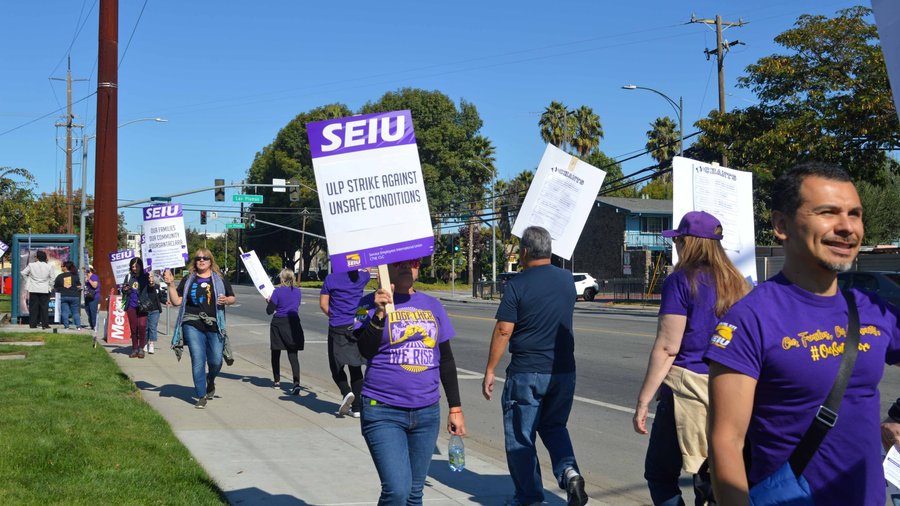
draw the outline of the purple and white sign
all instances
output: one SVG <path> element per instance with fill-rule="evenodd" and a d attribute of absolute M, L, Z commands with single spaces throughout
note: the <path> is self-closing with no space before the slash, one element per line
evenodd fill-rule
<path fill-rule="evenodd" d="M 129 266 L 131 259 L 135 257 L 135 253 L 134 250 L 124 250 L 109 254 L 109 259 L 111 267 L 113 271 L 115 281 L 120 284 L 124 282 L 126 276 L 129 272 Z"/>
<path fill-rule="evenodd" d="M 434 247 L 432 227 L 410 111 L 404 110 L 334 119 L 306 124 L 312 159 L 333 272 L 343 272 L 431 255 Z"/>
<path fill-rule="evenodd" d="M 2 241 L 0 241 L 0 257 L 2 257 L 8 251 L 9 247 L 7 244 Z"/>
<path fill-rule="evenodd" d="M 144 264 L 146 269 L 162 270 L 169 268 L 181 268 L 186 265 L 189 257 L 187 247 L 182 208 L 181 204 L 167 204 L 148 207 L 143 209 L 143 242 L 141 248 L 144 255 Z"/>

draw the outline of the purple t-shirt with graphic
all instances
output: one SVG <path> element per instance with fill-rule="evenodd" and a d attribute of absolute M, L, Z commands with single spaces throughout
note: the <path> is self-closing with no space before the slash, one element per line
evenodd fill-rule
<path fill-rule="evenodd" d="M 692 293 L 690 282 L 685 272 L 679 270 L 668 276 L 663 285 L 659 315 L 667 314 L 685 316 L 687 320 L 680 348 L 675 358 L 674 364 L 700 374 L 708 374 L 708 366 L 702 359 L 710 336 L 716 327 L 717 319 L 715 314 L 716 290 L 713 278 L 707 272 L 696 272 L 695 277 L 696 295 Z"/>
<path fill-rule="evenodd" d="M 89 283 L 86 283 L 85 290 L 85 294 L 93 294 L 94 298 L 98 298 L 99 293 L 100 289 L 100 283 L 99 276 L 95 273 L 90 275 L 88 279 L 89 281 L 97 283 L 97 287 L 93 288 Z"/>
<path fill-rule="evenodd" d="M 360 298 L 371 276 L 366 270 L 360 270 L 357 281 L 351 281 L 349 272 L 328 274 L 324 282 L 320 294 L 329 295 L 329 326 L 335 327 L 351 325 L 356 317 L 356 312 Z"/>
<path fill-rule="evenodd" d="M 298 315 L 298 309 L 301 302 L 301 290 L 296 287 L 280 286 L 275 288 L 270 298 L 270 302 L 276 307 L 273 317 L 286 317 L 290 315 Z"/>
<path fill-rule="evenodd" d="M 834 383 L 842 356 L 848 322 L 847 304 L 842 295 L 818 296 L 791 284 L 781 273 L 760 285 L 741 300 L 722 318 L 711 338 L 705 357 L 757 380 L 753 410 L 748 431 L 752 452 L 749 478 L 751 486 L 770 475 L 785 463 L 807 429 Z M 881 462 L 879 385 L 886 364 L 900 362 L 900 334 L 898 309 L 889 305 L 877 296 L 854 290 L 860 318 L 860 336 L 859 353 L 834 427 L 829 432 L 804 472 L 817 505 L 883 506 L 885 502 L 885 483 Z"/>
<path fill-rule="evenodd" d="M 455 331 L 445 310 L 438 300 L 422 293 L 415 292 L 411 295 L 394 294 L 395 311 L 387 315 L 381 342 L 377 354 L 368 362 L 361 394 L 393 406 L 407 408 L 418 408 L 432 405 L 440 400 L 440 355 L 439 344 L 455 336 Z M 367 325 L 375 311 L 374 294 L 369 294 L 360 299 L 356 328 Z"/>

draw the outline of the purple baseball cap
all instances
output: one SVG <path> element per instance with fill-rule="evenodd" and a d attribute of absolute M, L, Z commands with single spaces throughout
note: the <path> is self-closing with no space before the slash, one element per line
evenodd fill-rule
<path fill-rule="evenodd" d="M 691 236 L 710 239 L 719 240 L 723 238 L 722 234 L 716 232 L 716 228 L 721 226 L 720 221 L 714 216 L 703 211 L 692 211 L 687 213 L 683 216 L 677 229 L 664 231 L 660 234 L 664 237 L 672 238 L 682 236 Z"/>

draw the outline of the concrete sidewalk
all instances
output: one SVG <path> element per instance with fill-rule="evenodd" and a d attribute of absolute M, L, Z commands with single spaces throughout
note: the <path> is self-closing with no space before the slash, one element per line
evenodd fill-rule
<path fill-rule="evenodd" d="M 270 364 L 260 364 L 237 353 L 234 366 L 225 366 L 216 384 L 216 396 L 203 410 L 194 408 L 194 394 L 187 351 L 180 363 L 160 336 L 160 350 L 144 359 L 127 358 L 131 348 L 102 344 L 124 373 L 133 379 L 142 392 L 143 399 L 168 421 L 175 433 L 226 494 L 232 505 L 353 505 L 376 504 L 380 491 L 380 482 L 359 429 L 359 420 L 335 414 L 341 402 L 333 386 L 306 382 L 300 395 L 293 396 L 271 387 Z M 513 486 L 504 462 L 467 448 L 465 472 L 451 473 L 447 464 L 446 450 L 448 435 L 443 430 L 437 444 L 426 485 L 425 504 L 445 505 L 462 504 L 503 505 L 512 494 Z M 546 479 L 547 504 L 565 505 L 564 493 Z"/>

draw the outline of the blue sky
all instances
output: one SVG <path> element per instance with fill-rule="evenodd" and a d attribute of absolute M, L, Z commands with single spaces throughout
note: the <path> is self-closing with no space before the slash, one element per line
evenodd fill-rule
<path fill-rule="evenodd" d="M 504 179 L 537 166 L 544 149 L 537 127 L 540 112 L 554 99 L 572 108 L 587 104 L 599 114 L 606 135 L 600 146 L 609 156 L 618 157 L 643 149 L 649 124 L 660 115 L 675 116 L 671 106 L 651 92 L 622 90 L 620 86 L 631 83 L 657 89 L 677 100 L 683 95 L 685 132 L 694 132 L 693 123 L 718 106 L 715 60 L 707 61 L 703 49 L 715 47 L 715 31 L 705 25 L 687 23 L 691 16 L 747 21 L 746 26 L 725 31 L 725 39 L 744 41 L 726 56 L 726 102 L 729 110 L 753 104 L 753 94 L 734 85 L 748 64 L 779 50 L 772 38 L 791 27 L 803 13 L 833 15 L 837 10 L 869 2 L 837 1 L 605 1 L 431 2 L 400 0 L 391 2 L 211 1 L 120 0 L 119 45 L 120 51 L 118 124 L 149 117 L 165 117 L 166 123 L 138 122 L 119 129 L 119 200 L 127 201 L 210 186 L 218 176 L 230 183 L 242 180 L 255 155 L 297 114 L 326 103 L 341 102 L 355 109 L 389 91 L 408 86 L 441 91 L 458 103 L 461 98 L 476 105 L 484 122 L 483 132 L 496 145 L 499 176 Z M 39 191 L 52 192 L 65 174 L 65 130 L 54 127 L 65 111 L 32 121 L 65 106 L 65 82 L 47 79 L 66 76 L 66 54 L 71 54 L 73 78 L 90 79 L 72 85 L 75 101 L 96 91 L 98 0 L 44 0 L 33 2 L 6 2 L 0 33 L 0 49 L 5 70 L 0 89 L 0 166 L 23 167 L 38 177 Z M 215 203 L 212 191 L 180 199 L 188 210 L 233 211 L 230 202 Z M 95 134 L 96 101 L 92 97 L 75 105 L 76 122 L 86 125 L 85 134 Z M 654 163 L 646 156 L 623 164 L 626 174 Z M 140 229 L 140 211 L 125 211 L 129 230 Z M 80 150 L 75 155 L 73 187 L 80 187 Z M 185 225 L 199 228 L 199 212 L 188 211 Z M 226 220 L 210 221 L 209 232 L 223 231 Z M 87 168 L 93 173 L 93 143 Z M 94 178 L 89 174 L 87 188 L 93 194 Z"/>

